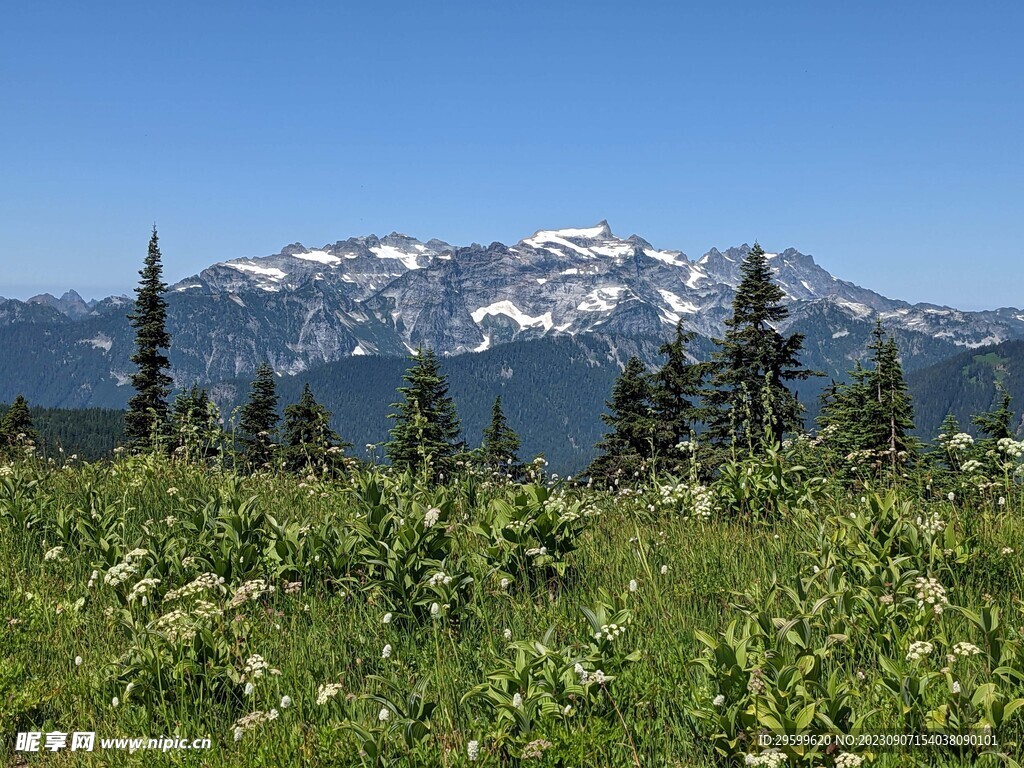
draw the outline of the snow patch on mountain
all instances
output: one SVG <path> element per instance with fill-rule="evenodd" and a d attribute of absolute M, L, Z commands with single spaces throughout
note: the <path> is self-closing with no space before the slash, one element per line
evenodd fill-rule
<path fill-rule="evenodd" d="M 511 318 L 522 328 L 538 326 L 543 327 L 545 331 L 550 331 L 553 326 L 552 316 L 550 311 L 534 317 L 527 314 L 518 308 L 515 304 L 508 300 L 501 300 L 485 307 L 481 307 L 475 310 L 470 314 L 474 322 L 479 324 L 488 315 L 503 315 Z"/>
<path fill-rule="evenodd" d="M 283 280 L 288 274 L 276 267 L 262 267 L 253 264 L 234 262 L 230 262 L 225 265 L 238 270 L 248 272 L 262 276 L 269 277 L 274 280 Z"/>
<path fill-rule="evenodd" d="M 420 268 L 417 254 L 404 251 L 390 245 L 382 245 L 368 249 L 381 259 L 395 259 L 399 261 L 409 270 L 415 270 Z"/>
<path fill-rule="evenodd" d="M 341 263 L 342 259 L 335 255 L 330 254 L 325 251 L 319 250 L 315 250 L 304 253 L 292 253 L 293 258 L 328 265 L 336 265 Z M 355 258 L 354 254 L 348 258 Z"/>
<path fill-rule="evenodd" d="M 659 289 L 658 292 L 669 306 L 675 313 L 686 314 L 693 314 L 699 311 L 699 307 L 693 303 L 682 299 L 677 295 L 665 289 Z"/>
<path fill-rule="evenodd" d="M 599 288 L 588 293 L 585 299 L 577 306 L 577 310 L 587 312 L 600 312 L 609 311 L 615 308 L 620 302 L 620 298 L 626 289 L 622 286 L 612 286 Z"/>

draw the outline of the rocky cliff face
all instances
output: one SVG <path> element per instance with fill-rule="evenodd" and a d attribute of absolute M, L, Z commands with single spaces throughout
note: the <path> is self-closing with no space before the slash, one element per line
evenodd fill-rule
<path fill-rule="evenodd" d="M 721 335 L 748 246 L 710 251 L 695 261 L 678 251 L 658 249 L 639 236 L 617 237 L 603 220 L 593 227 L 539 231 L 513 245 L 456 247 L 438 240 L 421 241 L 405 235 L 355 237 L 312 250 L 296 242 L 270 257 L 226 260 L 172 285 L 168 296 L 174 377 L 181 386 L 247 376 L 261 360 L 268 360 L 279 373 L 300 373 L 353 355 L 401 355 L 421 344 L 446 355 L 483 351 L 507 342 L 565 335 L 599 335 L 649 353 L 679 320 L 706 339 Z M 71 291 L 60 299 L 45 295 L 26 302 L 0 299 L 0 363 L 0 401 L 21 390 L 53 405 L 117 404 L 129 380 L 132 336 L 124 317 L 131 300 L 119 296 L 88 304 Z M 862 350 L 866 331 L 875 316 L 900 332 L 913 369 L 964 348 L 1024 337 L 1024 312 L 1012 309 L 972 312 L 890 299 L 830 275 L 809 256 L 792 248 L 769 256 L 793 312 L 788 324 L 807 334 L 814 357 L 839 372 Z"/>

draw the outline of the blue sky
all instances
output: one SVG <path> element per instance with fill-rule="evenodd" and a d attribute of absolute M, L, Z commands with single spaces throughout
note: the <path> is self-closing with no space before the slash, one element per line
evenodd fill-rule
<path fill-rule="evenodd" d="M 1017 238 L 1024 218 L 1024 61 L 1019 44 L 1024 8 L 1020 3 L 869 2 L 575 3 L 294 2 L 54 3 L 8 3 L 0 33 L 0 295 L 21 297 L 73 287 L 88 297 L 132 290 L 154 221 L 160 229 L 167 277 L 176 281 L 219 259 L 270 254 L 293 240 L 316 246 L 357 234 L 399 232 L 457 243 L 515 241 L 542 227 L 585 226 L 607 217 L 617 234 L 639 233 L 659 247 L 683 249 L 689 256 L 757 239 L 770 251 L 796 246 L 834 273 L 894 297 L 974 308 L 1024 304 L 1024 263 Z"/>

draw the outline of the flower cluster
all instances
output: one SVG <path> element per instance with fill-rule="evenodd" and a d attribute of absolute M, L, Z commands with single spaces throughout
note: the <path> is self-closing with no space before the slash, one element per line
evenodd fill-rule
<path fill-rule="evenodd" d="M 55 546 L 44 553 L 44 561 L 59 561 L 57 562 L 68 560 L 64 554 L 64 550 L 63 546 Z"/>
<path fill-rule="evenodd" d="M 930 514 L 924 515 L 918 515 L 915 520 L 915 524 L 922 534 L 928 534 L 933 536 L 943 531 L 946 527 L 946 523 L 939 511 L 933 510 Z"/>
<path fill-rule="evenodd" d="M 138 566 L 130 560 L 126 558 L 123 562 L 113 565 L 104 575 L 104 582 L 109 585 L 115 587 L 120 585 L 127 581 L 138 572 Z"/>
<path fill-rule="evenodd" d="M 934 578 L 917 577 L 915 581 L 916 598 L 920 609 L 929 609 L 936 615 L 941 615 L 948 601 L 944 587 Z"/>
<path fill-rule="evenodd" d="M 279 712 L 275 709 L 271 709 L 269 712 L 255 711 L 239 719 L 233 726 L 234 740 L 240 742 L 245 732 L 250 730 L 264 723 L 277 719 Z"/>
<path fill-rule="evenodd" d="M 855 754 L 846 752 L 842 752 L 837 755 L 835 759 L 835 764 L 836 768 L 859 768 L 864 761 L 864 758 Z"/>
<path fill-rule="evenodd" d="M 151 578 L 144 578 L 134 585 L 128 594 L 127 599 L 130 602 L 137 600 L 144 606 L 148 604 L 148 596 L 160 583 L 161 579 Z"/>
<path fill-rule="evenodd" d="M 429 528 L 436 524 L 440 518 L 441 510 L 435 507 L 431 507 L 426 513 L 424 517 L 424 527 Z"/>
<path fill-rule="evenodd" d="M 343 689 L 341 683 L 328 683 L 318 687 L 316 702 L 317 705 L 321 706 L 325 704 L 331 699 L 337 696 Z"/>
<path fill-rule="evenodd" d="M 910 644 L 906 659 L 908 661 L 918 661 L 932 654 L 934 650 L 933 644 L 926 641 L 917 641 Z"/>
<path fill-rule="evenodd" d="M 1024 456 L 1024 442 L 1015 441 L 1011 438 L 1000 438 L 997 443 L 997 450 L 1005 455 L 1010 459 L 1018 459 Z"/>
<path fill-rule="evenodd" d="M 261 655 L 253 654 L 247 659 L 242 676 L 242 680 L 251 680 L 263 677 L 266 672 L 272 675 L 281 675 L 280 670 L 271 668 L 268 663 Z"/>
<path fill-rule="evenodd" d="M 953 656 L 966 657 L 981 654 L 982 650 L 977 646 L 968 642 L 958 642 L 953 646 L 952 653 Z"/>
<path fill-rule="evenodd" d="M 434 586 L 450 584 L 452 577 L 440 571 L 431 576 L 428 581 L 429 585 Z"/>
<path fill-rule="evenodd" d="M 949 437 L 943 436 L 939 438 L 941 442 L 944 442 L 948 451 L 962 451 L 967 449 L 974 445 L 974 439 L 970 434 L 961 432 Z"/>
<path fill-rule="evenodd" d="M 237 588 L 234 595 L 229 603 L 229 607 L 234 608 L 238 607 L 249 601 L 255 601 L 265 594 L 269 594 L 275 591 L 275 587 L 267 584 L 266 579 L 258 578 L 244 583 Z"/>
<path fill-rule="evenodd" d="M 594 635 L 595 640 L 600 641 L 603 639 L 608 642 L 612 642 L 625 632 L 625 627 L 613 623 L 602 625 L 601 630 Z"/>
<path fill-rule="evenodd" d="M 744 765 L 749 766 L 764 766 L 768 768 L 777 768 L 782 765 L 787 761 L 787 757 L 785 753 L 776 748 L 771 748 L 757 754 L 749 753 L 744 756 Z"/>
<path fill-rule="evenodd" d="M 167 592 L 163 599 L 164 602 L 169 602 L 180 599 L 184 599 L 215 590 L 223 592 L 225 579 L 212 573 L 205 573 L 200 575 L 192 581 L 176 589 Z"/>

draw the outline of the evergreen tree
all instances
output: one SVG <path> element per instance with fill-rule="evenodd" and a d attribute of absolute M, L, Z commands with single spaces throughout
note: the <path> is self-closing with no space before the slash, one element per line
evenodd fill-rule
<path fill-rule="evenodd" d="M 273 369 L 266 362 L 262 362 L 256 369 L 248 400 L 240 411 L 240 438 L 244 448 L 245 461 L 251 467 L 262 467 L 267 465 L 271 460 L 279 419 L 277 411 L 278 399 Z"/>
<path fill-rule="evenodd" d="M 1013 416 L 1013 412 L 1011 408 L 1012 397 L 1002 382 L 996 380 L 996 395 L 995 402 L 990 410 L 972 417 L 972 423 L 978 427 L 985 437 L 994 442 L 1006 438 L 1014 438 L 1010 426 Z"/>
<path fill-rule="evenodd" d="M 867 439 L 874 450 L 888 454 L 891 469 L 895 472 L 896 468 L 916 452 L 916 441 L 910 434 L 914 429 L 912 404 L 900 361 L 898 346 L 894 337 L 886 335 L 879 319 L 876 323 L 873 340 L 869 348 L 873 354 L 874 369 L 869 378 L 874 397 L 868 409 Z"/>
<path fill-rule="evenodd" d="M 207 391 L 194 384 L 191 389 L 177 395 L 174 401 L 171 417 L 172 439 L 174 454 L 182 459 L 195 461 L 207 459 L 217 455 L 220 448 L 223 434 L 220 423 L 219 409 L 209 398 Z"/>
<path fill-rule="evenodd" d="M 725 321 L 726 329 L 724 339 L 715 340 L 719 347 L 714 356 L 712 383 L 716 387 L 707 394 L 713 410 L 709 431 L 712 439 L 721 444 L 731 440 L 733 444 L 745 445 L 749 452 L 761 451 L 765 438 L 780 444 L 784 433 L 801 429 L 803 407 L 786 383 L 822 374 L 801 367 L 798 356 L 803 344 L 803 334 L 781 335 L 775 328 L 788 317 L 789 309 L 781 302 L 785 294 L 773 281 L 768 259 L 759 244 L 755 243 L 741 266 L 741 278 L 733 303 L 733 316 Z"/>
<path fill-rule="evenodd" d="M 285 419 L 283 429 L 286 448 L 286 460 L 289 468 L 297 471 L 315 465 L 328 469 L 336 467 L 340 462 L 343 447 L 347 447 L 330 425 L 332 414 L 324 406 L 317 402 L 307 383 L 298 403 L 286 406 L 284 410 Z"/>
<path fill-rule="evenodd" d="M 492 410 L 492 417 L 489 426 L 484 429 L 481 452 L 484 465 L 491 471 L 511 475 L 513 479 L 518 479 L 522 474 L 523 466 L 519 458 L 520 441 L 518 435 L 510 427 L 502 409 L 502 399 L 499 394 L 495 400 Z"/>
<path fill-rule="evenodd" d="M 644 469 L 644 463 L 653 457 L 657 420 L 652 403 L 652 390 L 646 367 L 640 359 L 634 356 L 630 358 L 613 386 L 611 400 L 606 402 L 609 413 L 602 414 L 601 418 L 611 429 L 596 446 L 601 452 L 588 468 L 586 473 L 594 480 L 606 485 L 618 482 L 632 482 L 636 474 Z"/>
<path fill-rule="evenodd" d="M 126 436 L 131 447 L 138 449 L 151 449 L 166 430 L 168 405 L 167 400 L 173 379 L 165 372 L 169 369 L 169 361 L 163 350 L 169 349 L 170 337 L 166 329 L 166 317 L 167 305 L 164 297 L 167 287 L 162 278 L 162 266 L 157 233 L 154 227 L 143 269 L 139 272 L 141 279 L 136 294 L 134 310 L 128 317 L 135 332 L 136 351 L 130 359 L 139 369 L 130 377 L 136 393 L 129 401 L 125 420 Z"/>
<path fill-rule="evenodd" d="M 658 459 L 674 472 L 690 458 L 676 446 L 689 439 L 705 416 L 699 400 L 704 396 L 704 380 L 707 374 L 707 364 L 691 362 L 686 355 L 687 346 L 695 337 L 693 333 L 684 332 L 681 320 L 676 326 L 674 338 L 661 346 L 658 351 L 666 357 L 665 363 L 651 377 L 651 398 L 656 417 L 654 443 Z"/>
<path fill-rule="evenodd" d="M 391 440 L 386 445 L 387 456 L 395 466 L 423 474 L 433 482 L 442 476 L 450 476 L 454 466 L 454 457 L 463 447 L 458 440 L 461 428 L 454 403 L 448 393 L 449 385 L 446 377 L 442 374 L 434 351 L 420 347 L 410 358 L 412 365 L 402 377 L 407 384 L 397 390 L 405 400 L 391 405 L 399 411 L 388 415 L 397 422 L 390 431 Z"/>
<path fill-rule="evenodd" d="M 917 442 L 910 434 L 914 429 L 912 405 L 899 358 L 899 351 L 895 339 L 887 336 L 879 320 L 876 325 L 870 347 L 872 368 L 866 370 L 858 360 L 847 384 L 833 384 L 823 395 L 819 425 L 829 433 L 830 443 L 845 456 L 866 452 L 863 458 L 888 465 L 893 472 L 916 453 Z"/>
<path fill-rule="evenodd" d="M 19 393 L 0 421 L 0 449 L 26 446 L 30 443 L 37 444 L 39 440 L 39 433 L 35 429 L 27 400 Z"/>

